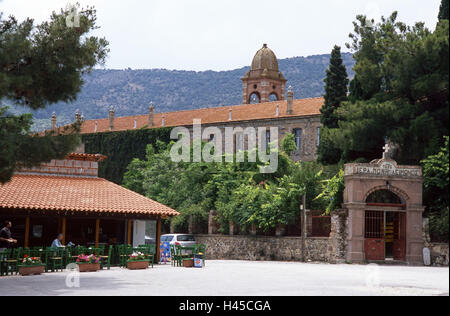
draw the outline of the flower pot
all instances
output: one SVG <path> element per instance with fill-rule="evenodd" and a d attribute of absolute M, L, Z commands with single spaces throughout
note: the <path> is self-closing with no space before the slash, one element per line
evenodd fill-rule
<path fill-rule="evenodd" d="M 45 272 L 45 266 L 43 265 L 34 265 L 30 266 L 19 266 L 19 274 L 23 276 L 40 274 Z"/>
<path fill-rule="evenodd" d="M 150 261 L 148 260 L 145 260 L 141 261 L 128 261 L 127 264 L 127 268 L 131 270 L 146 269 L 147 269 L 150 263 Z"/>
<path fill-rule="evenodd" d="M 100 263 L 77 263 L 79 268 L 79 272 L 94 272 L 100 270 Z"/>
<path fill-rule="evenodd" d="M 192 259 L 184 259 L 183 262 L 183 267 L 190 268 L 192 268 L 194 265 L 194 260 Z"/>

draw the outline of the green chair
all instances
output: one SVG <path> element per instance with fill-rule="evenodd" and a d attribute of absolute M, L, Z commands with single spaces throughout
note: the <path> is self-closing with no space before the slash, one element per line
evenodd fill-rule
<path fill-rule="evenodd" d="M 181 247 L 176 245 L 170 245 L 171 257 L 172 265 L 175 266 L 182 266 L 182 261 L 184 258 Z"/>
<path fill-rule="evenodd" d="M 148 245 L 148 257 L 149 257 L 152 268 L 154 267 L 154 264 L 156 252 L 156 246 L 154 245 Z"/>
<path fill-rule="evenodd" d="M 18 251 L 14 249 L 7 249 L 2 253 L 1 257 L 2 265 L 1 263 L 2 269 L 2 275 L 8 275 L 9 273 L 14 274 L 14 273 L 18 274 L 18 265 L 20 258 L 17 257 L 20 255 L 20 251 Z"/>
<path fill-rule="evenodd" d="M 47 248 L 45 251 L 45 270 L 47 273 L 50 269 L 52 273 L 53 272 L 60 270 L 64 270 L 64 254 L 65 256 L 64 250 L 55 248 Z"/>
<path fill-rule="evenodd" d="M 0 252 L 0 276 L 3 276 L 8 274 L 10 265 L 9 266 L 8 260 L 10 259 L 10 255 L 11 253 L 10 249 L 5 249 L 4 251 Z"/>
<path fill-rule="evenodd" d="M 130 245 L 119 245 L 118 248 L 119 259 L 119 263 L 120 267 L 124 267 L 127 265 L 127 261 L 129 257 L 133 252 L 133 247 Z"/>
<path fill-rule="evenodd" d="M 103 255 L 100 256 L 101 268 L 102 270 L 106 263 L 106 265 L 108 270 L 110 269 L 111 265 L 111 261 L 113 249 L 113 246 L 111 245 L 108 250 L 108 254 L 107 256 Z"/>

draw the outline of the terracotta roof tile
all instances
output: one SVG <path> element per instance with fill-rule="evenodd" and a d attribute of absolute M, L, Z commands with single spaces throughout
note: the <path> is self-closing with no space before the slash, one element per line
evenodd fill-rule
<path fill-rule="evenodd" d="M 286 115 L 287 105 L 287 100 L 255 104 L 250 104 L 210 108 L 154 114 L 154 128 L 162 127 L 162 116 L 164 115 L 165 126 L 168 127 L 192 125 L 194 119 L 201 119 L 203 124 L 217 124 L 229 122 L 229 111 L 232 110 L 232 118 L 231 122 L 292 117 L 316 115 L 320 115 L 320 109 L 323 104 L 323 98 L 319 98 L 301 99 L 293 100 L 293 115 Z M 114 117 L 114 131 L 130 130 L 134 128 L 136 119 L 136 129 L 147 127 L 149 114 L 135 116 L 119 117 Z M 97 122 L 97 132 L 105 132 L 109 131 L 109 118 L 104 119 L 90 120 L 83 122 L 81 129 L 81 133 L 95 133 L 95 125 Z M 278 104 L 279 106 L 279 116 L 276 115 L 276 110 Z"/>
<path fill-rule="evenodd" d="M 83 212 L 112 213 L 148 215 L 153 215 L 165 217 L 178 215 L 178 212 L 160 203 L 101 178 L 93 178 L 71 177 L 39 175 L 15 174 L 10 182 L 0 186 L 0 208 L 23 209 L 38 211 L 43 210 Z"/>

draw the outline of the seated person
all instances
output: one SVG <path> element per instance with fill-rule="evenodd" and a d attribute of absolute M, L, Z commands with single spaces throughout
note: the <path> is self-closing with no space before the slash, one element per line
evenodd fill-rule
<path fill-rule="evenodd" d="M 51 245 L 51 248 L 65 247 L 62 244 L 63 236 L 62 232 L 61 234 L 60 232 L 57 237 L 53 242 Z"/>

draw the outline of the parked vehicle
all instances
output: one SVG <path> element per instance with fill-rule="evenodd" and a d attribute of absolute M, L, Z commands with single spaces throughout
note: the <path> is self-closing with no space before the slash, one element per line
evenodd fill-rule
<path fill-rule="evenodd" d="M 152 245 L 156 244 L 156 242 L 155 238 L 151 237 L 150 237 L 146 235 L 145 238 L 145 244 L 148 245 Z"/>
<path fill-rule="evenodd" d="M 168 242 L 172 245 L 179 245 L 184 247 L 187 246 L 192 246 L 196 244 L 195 238 L 193 235 L 189 234 L 166 234 L 161 236 L 161 242 Z"/>

